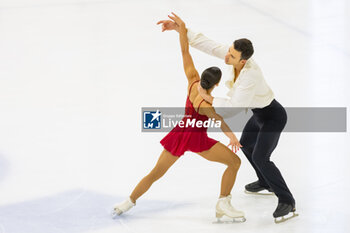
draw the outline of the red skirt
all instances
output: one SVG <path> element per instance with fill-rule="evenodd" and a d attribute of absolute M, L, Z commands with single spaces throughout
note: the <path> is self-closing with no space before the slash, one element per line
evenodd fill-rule
<path fill-rule="evenodd" d="M 208 137 L 206 130 L 199 131 L 195 131 L 190 129 L 183 128 L 176 126 L 173 130 L 168 133 L 160 142 L 166 150 L 170 152 L 172 155 L 180 157 L 187 151 L 196 152 L 200 152 L 208 150 L 218 142 L 217 140 Z"/>

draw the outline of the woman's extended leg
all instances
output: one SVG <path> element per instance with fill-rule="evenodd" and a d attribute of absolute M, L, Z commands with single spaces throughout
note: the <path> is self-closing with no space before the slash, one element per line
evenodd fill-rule
<path fill-rule="evenodd" d="M 227 167 L 223 174 L 221 184 L 221 190 L 220 197 L 225 197 L 229 195 L 235 182 L 236 176 L 241 163 L 241 162 L 240 158 L 227 147 L 221 143 L 217 142 L 213 147 L 206 151 L 201 152 L 197 153 L 209 161 L 213 161 L 225 164 Z"/>
<path fill-rule="evenodd" d="M 154 182 L 163 176 L 166 172 L 176 161 L 179 157 L 172 155 L 171 153 L 164 149 L 159 158 L 156 165 L 155 166 L 150 173 L 141 180 L 135 188 L 130 196 L 131 201 L 135 203 L 137 199 L 145 193 L 151 186 Z"/>

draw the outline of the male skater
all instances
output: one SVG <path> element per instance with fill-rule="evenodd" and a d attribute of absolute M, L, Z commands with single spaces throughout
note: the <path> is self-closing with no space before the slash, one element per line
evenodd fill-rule
<path fill-rule="evenodd" d="M 258 177 L 258 181 L 253 182 L 245 186 L 246 191 L 250 193 L 257 193 L 263 190 L 273 191 L 278 198 L 278 204 L 276 209 L 273 214 L 276 223 L 282 222 L 290 218 L 297 216 L 295 213 L 295 201 L 279 170 L 270 159 L 271 154 L 277 145 L 281 133 L 287 121 L 287 115 L 285 109 L 274 98 L 274 94 L 266 82 L 259 67 L 251 57 L 254 52 L 253 46 L 250 40 L 246 39 L 239 39 L 234 41 L 232 45 L 222 45 L 208 38 L 200 33 L 196 33 L 188 28 L 187 35 L 191 46 L 210 55 L 223 59 L 232 69 L 230 80 L 225 83 L 229 90 L 228 95 L 230 99 L 213 97 L 204 89 L 200 89 L 200 93 L 203 99 L 212 104 L 214 108 L 222 107 L 236 108 L 251 108 L 253 115 L 244 127 L 240 141 L 242 146 L 242 150 L 254 169 Z M 157 23 L 162 25 L 162 31 L 170 30 L 174 30 L 178 31 L 178 26 L 173 20 L 162 20 Z M 294 213 L 289 218 L 283 218 L 290 213 Z"/>

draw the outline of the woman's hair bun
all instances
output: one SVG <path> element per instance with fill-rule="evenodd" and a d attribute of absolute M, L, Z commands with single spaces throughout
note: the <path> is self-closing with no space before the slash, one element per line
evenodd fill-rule
<path fill-rule="evenodd" d="M 221 78 L 222 73 L 220 69 L 217 67 L 210 67 L 203 71 L 202 75 L 201 76 L 201 80 L 200 84 L 202 87 L 203 88 L 207 90 L 211 88 L 219 82 Z"/>

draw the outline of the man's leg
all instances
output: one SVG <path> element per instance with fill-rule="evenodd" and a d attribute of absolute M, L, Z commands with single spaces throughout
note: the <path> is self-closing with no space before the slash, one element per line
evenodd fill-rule
<path fill-rule="evenodd" d="M 256 120 L 255 116 L 253 115 L 248 121 L 243 130 L 240 140 L 240 142 L 243 147 L 241 148 L 246 157 L 254 169 L 258 177 L 260 185 L 264 187 L 269 188 L 269 185 L 268 185 L 260 171 L 255 164 L 252 159 L 252 155 L 257 139 L 260 129 Z"/>
<path fill-rule="evenodd" d="M 281 132 L 275 131 L 273 123 L 268 124 L 264 124 L 264 125 L 258 135 L 256 143 L 252 155 L 252 160 L 259 170 L 264 177 L 269 187 L 271 187 L 278 198 L 280 203 L 295 204 L 295 201 L 281 174 L 279 170 L 271 160 L 270 162 L 270 157 L 273 151 L 277 145 Z"/>

